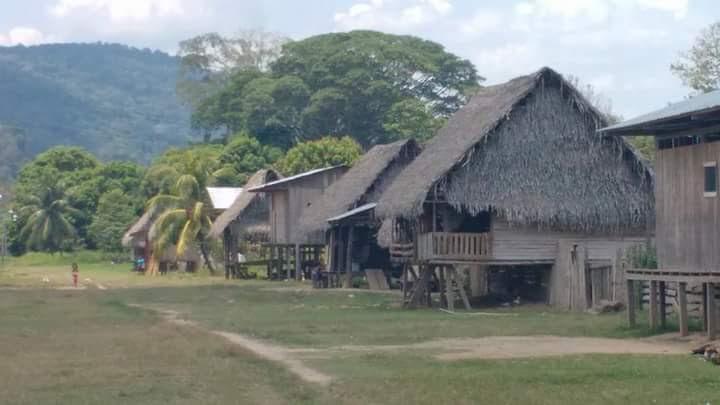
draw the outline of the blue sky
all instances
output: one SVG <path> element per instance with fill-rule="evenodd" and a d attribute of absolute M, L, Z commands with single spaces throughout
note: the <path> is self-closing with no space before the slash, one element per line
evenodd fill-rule
<path fill-rule="evenodd" d="M 489 84 L 496 83 L 549 66 L 563 73 L 576 75 L 609 98 L 615 111 L 628 118 L 681 99 L 691 91 L 669 72 L 669 65 L 678 58 L 679 52 L 689 48 L 700 29 L 720 19 L 720 8 L 715 0 L 370 0 L 76 0 L 0 0 L 0 45 L 31 44 L 51 42 L 119 42 L 173 52 L 179 40 L 210 31 L 228 34 L 250 28 L 280 32 L 297 39 L 320 33 L 363 28 L 415 35 L 442 43 L 451 51 L 474 62 Z"/>

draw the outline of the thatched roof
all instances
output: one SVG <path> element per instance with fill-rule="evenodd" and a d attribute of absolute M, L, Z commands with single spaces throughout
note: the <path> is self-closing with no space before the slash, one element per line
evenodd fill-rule
<path fill-rule="evenodd" d="M 148 211 L 141 216 L 126 232 L 123 236 L 121 243 L 125 247 L 131 247 L 134 242 L 136 237 L 147 232 L 151 225 L 151 213 Z"/>
<path fill-rule="evenodd" d="M 490 208 L 513 224 L 580 229 L 614 228 L 644 228 L 653 216 L 652 173 L 622 138 L 604 139 L 595 131 L 606 124 L 606 118 L 587 102 L 580 93 L 559 74 L 547 67 L 535 73 L 514 79 L 506 83 L 481 89 L 464 108 L 457 112 L 426 146 L 422 154 L 409 165 L 381 198 L 376 211 L 381 218 L 401 217 L 410 219 L 420 216 L 427 196 L 436 186 L 456 210 L 473 214 Z"/>
<path fill-rule="evenodd" d="M 298 227 L 299 237 L 311 233 L 325 230 L 328 226 L 328 218 L 340 215 L 363 204 L 373 202 L 368 200 L 378 198 L 380 193 L 390 182 L 420 151 L 418 144 L 413 140 L 402 140 L 386 145 L 378 145 L 372 148 L 342 177 L 327 188 L 321 199 L 303 211 Z"/>
<path fill-rule="evenodd" d="M 270 169 L 264 169 L 258 171 L 251 177 L 243 188 L 244 191 L 236 198 L 232 205 L 221 214 L 214 222 L 209 233 L 209 238 L 217 238 L 221 237 L 224 231 L 233 221 L 242 216 L 246 209 L 252 205 L 252 203 L 265 198 L 265 193 L 260 193 L 248 192 L 247 190 L 276 180 L 280 177 L 278 173 Z"/>

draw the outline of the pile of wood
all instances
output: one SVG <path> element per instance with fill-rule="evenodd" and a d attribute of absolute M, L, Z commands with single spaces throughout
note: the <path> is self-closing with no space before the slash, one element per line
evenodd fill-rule
<path fill-rule="evenodd" d="M 696 355 L 702 356 L 705 360 L 713 363 L 720 366 L 720 343 L 716 342 L 712 342 L 703 345 L 695 349 L 692 353 Z"/>

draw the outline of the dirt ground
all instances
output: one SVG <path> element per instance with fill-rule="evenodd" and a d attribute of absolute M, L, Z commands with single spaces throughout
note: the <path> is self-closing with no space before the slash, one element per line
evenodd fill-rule
<path fill-rule="evenodd" d="M 356 345 L 321 348 L 292 348 L 274 344 L 236 333 L 206 329 L 194 322 L 186 319 L 177 311 L 144 307 L 162 314 L 166 321 L 182 326 L 202 329 L 206 332 L 222 337 L 229 342 L 253 353 L 260 357 L 282 365 L 303 380 L 312 384 L 327 385 L 332 382 L 334 377 L 304 365 L 303 360 L 325 358 L 344 353 L 374 353 L 408 351 L 417 351 L 430 352 L 434 358 L 443 361 L 452 361 L 470 359 L 506 359 L 552 357 L 571 355 L 592 354 L 665 354 L 670 355 L 687 354 L 703 340 L 703 336 L 697 335 L 686 338 L 680 338 L 674 334 L 670 334 L 640 339 L 621 339 L 582 337 L 536 336 L 497 336 L 477 338 L 438 339 L 426 342 L 406 345 L 373 345 L 364 346 Z"/>

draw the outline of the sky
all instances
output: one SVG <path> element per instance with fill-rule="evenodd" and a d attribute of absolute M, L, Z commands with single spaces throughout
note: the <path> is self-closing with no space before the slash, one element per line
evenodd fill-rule
<path fill-rule="evenodd" d="M 681 52 L 690 48 L 701 29 L 720 19 L 720 8 L 716 0 L 336 0 L 0 0 L 0 46 L 66 42 L 116 42 L 175 53 L 178 41 L 211 31 L 229 35 L 248 28 L 282 33 L 296 40 L 320 33 L 365 29 L 414 35 L 443 44 L 447 50 L 472 61 L 488 84 L 498 83 L 548 66 L 564 74 L 571 74 L 590 84 L 610 100 L 614 112 L 629 118 L 683 99 L 691 92 L 669 69 L 670 64 L 678 60 Z"/>

